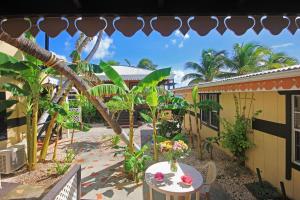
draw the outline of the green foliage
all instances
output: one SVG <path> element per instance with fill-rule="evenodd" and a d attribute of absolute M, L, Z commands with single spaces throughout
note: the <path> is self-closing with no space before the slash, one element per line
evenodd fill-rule
<path fill-rule="evenodd" d="M 27 91 L 24 89 L 23 89 L 17 85 L 16 84 L 8 83 L 4 83 L 0 85 L 0 88 L 5 90 L 11 92 L 13 96 L 27 96 L 29 95 L 29 91 Z"/>
<path fill-rule="evenodd" d="M 235 118 L 233 122 L 227 121 L 229 120 L 223 119 L 224 132 L 223 130 L 221 133 L 221 142 L 224 147 L 229 149 L 231 153 L 235 156 L 240 163 L 243 164 L 246 159 L 246 154 L 245 156 L 246 151 L 254 145 L 249 139 L 248 136 L 252 131 L 251 127 L 253 118 L 258 115 L 261 111 L 256 111 L 251 117 L 250 114 L 252 102 L 254 99 L 252 98 L 250 103 L 249 104 L 249 112 L 248 116 L 244 113 L 246 113 L 247 105 L 244 105 L 242 110 L 240 110 L 240 101 L 234 93 L 234 99 L 236 110 L 236 114 Z"/>
<path fill-rule="evenodd" d="M 157 67 L 157 65 L 153 64 L 153 63 L 150 59 L 144 58 L 142 59 L 141 59 L 137 65 L 138 68 L 146 69 L 151 70 L 155 70 Z"/>
<path fill-rule="evenodd" d="M 94 106 L 86 97 L 82 95 L 78 95 L 77 98 L 78 101 L 73 101 L 75 102 L 79 102 L 80 107 L 81 105 L 82 115 L 82 121 L 85 123 L 91 123 L 98 122 L 98 123 L 103 121 L 103 119 L 102 117 Z"/>
<path fill-rule="evenodd" d="M 134 180 L 137 182 L 140 180 L 143 180 L 143 173 L 146 169 L 146 161 L 152 160 L 151 159 L 151 157 L 147 155 L 145 155 L 145 150 L 146 152 L 149 148 L 149 147 L 145 145 L 139 150 L 134 152 L 130 152 L 127 147 L 124 154 L 125 157 L 124 166 L 125 173 L 126 172 L 132 175 Z"/>
<path fill-rule="evenodd" d="M 218 136 L 213 136 L 205 138 L 205 141 L 204 139 L 202 146 L 203 144 L 203 149 L 207 151 L 209 154 L 210 152 L 210 159 L 213 159 L 213 146 L 214 148 L 213 144 L 215 144 L 219 145 L 220 139 L 220 137 Z"/>
<path fill-rule="evenodd" d="M 123 88 L 116 85 L 110 84 L 103 84 L 95 86 L 88 91 L 94 96 L 101 96 L 118 95 L 126 95 L 126 91 Z"/>
<path fill-rule="evenodd" d="M 113 146 L 114 147 L 118 146 L 121 140 L 121 139 L 119 135 L 115 135 L 111 138 L 111 142 Z"/>
<path fill-rule="evenodd" d="M 158 130 L 158 134 L 164 136 L 168 138 L 171 138 L 175 136 L 179 133 L 181 132 L 181 127 L 179 127 L 179 125 L 177 121 L 173 121 L 161 120 L 157 125 Z"/>
<path fill-rule="evenodd" d="M 129 91 L 129 89 L 124 81 L 120 75 L 108 64 L 102 61 L 100 63 L 101 70 L 102 69 L 105 74 L 114 84 L 120 88 L 121 88 L 126 91 Z"/>
<path fill-rule="evenodd" d="M 56 166 L 55 168 L 56 174 L 60 176 L 61 175 L 65 174 L 68 170 L 70 168 L 71 164 L 67 163 L 64 163 L 56 162 Z"/>
<path fill-rule="evenodd" d="M 66 155 L 64 161 L 64 162 L 68 163 L 72 163 L 75 158 L 76 154 L 75 156 L 75 151 L 72 149 L 67 149 L 66 151 Z"/>
<path fill-rule="evenodd" d="M 222 107 L 218 102 L 210 100 L 206 99 L 208 100 L 204 100 L 198 103 L 197 106 L 199 109 L 203 110 L 207 110 L 212 111 L 210 110 L 215 110 L 220 111 L 218 110 L 224 109 Z"/>

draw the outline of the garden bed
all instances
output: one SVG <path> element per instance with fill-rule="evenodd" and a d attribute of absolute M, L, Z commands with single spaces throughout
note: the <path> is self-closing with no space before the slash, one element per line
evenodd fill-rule
<path fill-rule="evenodd" d="M 249 184 L 257 181 L 256 175 L 252 174 L 250 170 L 237 164 L 236 161 L 221 150 L 217 148 L 214 148 L 213 156 L 213 160 L 216 164 L 217 168 L 217 176 L 216 183 L 219 183 L 228 194 L 229 194 L 232 199 L 239 200 L 254 200 L 256 199 L 247 188 L 244 184 Z M 196 169 L 200 170 L 200 166 L 202 166 L 208 161 L 210 156 L 209 153 L 204 152 L 204 157 L 203 161 L 198 160 L 196 154 L 195 149 L 193 149 L 188 157 L 184 158 L 181 162 L 194 166 Z"/>

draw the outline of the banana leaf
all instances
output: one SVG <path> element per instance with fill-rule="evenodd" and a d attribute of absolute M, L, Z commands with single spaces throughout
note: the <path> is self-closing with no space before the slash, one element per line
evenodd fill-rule
<path fill-rule="evenodd" d="M 113 83 L 126 91 L 129 91 L 129 89 L 126 84 L 122 78 L 111 66 L 106 63 L 102 61 L 100 63 L 101 70 L 102 69 L 105 74 Z"/>
<path fill-rule="evenodd" d="M 27 96 L 29 95 L 29 91 L 27 91 L 21 88 L 17 85 L 10 83 L 3 83 L 5 84 L 1 84 L 0 87 L 0 88 L 10 92 L 14 95 L 12 96 Z"/>
<path fill-rule="evenodd" d="M 118 96 L 126 95 L 126 91 L 123 88 L 116 85 L 110 84 L 102 84 L 93 87 L 89 89 L 89 93 L 94 96 L 98 96 L 113 95 L 120 95 Z"/>
<path fill-rule="evenodd" d="M 144 88 L 148 87 L 152 87 L 157 86 L 158 83 L 165 79 L 169 76 L 171 72 L 171 68 L 165 68 L 157 70 L 156 70 L 147 75 L 144 79 L 142 79 L 134 89 L 138 91 L 139 92 L 141 92 Z"/>

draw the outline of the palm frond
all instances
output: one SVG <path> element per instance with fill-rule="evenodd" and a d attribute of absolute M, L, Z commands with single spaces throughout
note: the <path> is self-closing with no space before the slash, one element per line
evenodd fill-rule
<path fill-rule="evenodd" d="M 192 79 L 198 79 L 204 81 L 203 75 L 196 73 L 188 73 L 190 74 L 186 74 L 182 77 L 182 81 L 186 81 Z"/>

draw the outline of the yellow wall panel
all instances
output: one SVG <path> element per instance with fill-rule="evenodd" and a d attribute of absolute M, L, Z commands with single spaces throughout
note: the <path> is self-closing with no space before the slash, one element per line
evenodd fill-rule
<path fill-rule="evenodd" d="M 255 173 L 256 168 L 260 168 L 262 171 L 262 177 L 280 190 L 279 182 L 282 181 L 284 182 L 287 195 L 293 199 L 300 200 L 300 172 L 294 169 L 292 171 L 292 180 L 289 181 L 285 179 L 285 139 L 266 133 L 260 131 L 254 130 L 253 134 L 248 137 L 254 142 L 255 146 L 247 152 L 248 159 L 245 164 Z M 284 95 L 279 95 L 277 91 L 262 92 L 254 92 L 254 99 L 252 106 L 251 112 L 255 112 L 262 109 L 262 112 L 256 118 L 279 123 L 285 123 L 285 99 Z M 223 108 L 220 112 L 220 118 L 232 121 L 234 120 L 235 112 L 235 106 L 233 98 L 233 94 L 239 95 L 236 93 L 222 93 L 220 96 L 220 103 Z M 205 137 L 217 135 L 217 132 L 208 127 L 203 126 L 201 133 L 203 137 Z M 252 98 L 252 93 L 240 93 L 240 98 Z M 241 107 L 245 104 L 249 106 L 250 99 L 242 101 Z M 228 150 L 220 147 L 222 149 L 228 154 Z M 185 95 L 190 99 L 191 99 L 191 95 Z M 222 123 L 220 129 L 223 130 Z"/>
<path fill-rule="evenodd" d="M 298 171 L 294 169 L 292 169 L 293 186 L 293 198 L 296 200 L 300 200 L 300 171 Z"/>
<path fill-rule="evenodd" d="M 277 137 L 267 134 L 263 134 L 264 140 L 264 163 L 265 167 L 264 168 L 264 175 L 263 177 L 269 181 L 269 182 L 275 186 L 278 184 L 278 157 L 276 149 L 277 147 Z"/>

